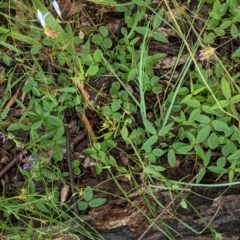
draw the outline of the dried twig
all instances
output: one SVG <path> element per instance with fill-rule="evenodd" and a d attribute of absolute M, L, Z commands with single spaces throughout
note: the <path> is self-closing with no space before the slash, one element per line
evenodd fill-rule
<path fill-rule="evenodd" d="M 3 178 L 8 171 L 15 166 L 18 161 L 18 158 L 17 157 L 15 158 L 6 165 L 0 172 L 0 179 Z"/>
<path fill-rule="evenodd" d="M 74 207 L 74 211 L 78 216 L 79 214 L 78 208 L 76 203 L 77 201 L 77 197 L 75 193 L 74 183 L 74 179 L 72 166 L 71 157 L 70 139 L 70 137 L 69 128 L 67 123 L 66 116 L 65 117 L 65 125 L 66 143 L 66 157 L 68 166 L 69 176 L 71 191 L 72 196 L 72 200 Z"/>

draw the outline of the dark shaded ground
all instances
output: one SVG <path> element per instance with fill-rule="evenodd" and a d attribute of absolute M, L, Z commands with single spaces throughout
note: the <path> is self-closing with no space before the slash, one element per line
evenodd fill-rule
<path fill-rule="evenodd" d="M 206 239 L 214 239 L 214 235 L 211 234 L 211 229 L 222 235 L 223 239 L 240 239 L 240 206 L 239 202 L 240 198 L 240 186 L 234 186 L 225 190 L 221 188 L 209 189 L 203 188 L 195 189 L 196 193 L 207 196 L 208 199 L 195 194 L 191 194 L 187 197 L 187 201 L 197 209 L 194 210 L 179 208 L 175 212 L 173 219 L 165 219 L 166 216 L 161 217 L 161 222 L 165 224 L 159 223 L 161 227 L 160 228 L 165 230 L 170 227 L 179 233 L 175 235 L 169 228 L 169 236 L 173 239 L 197 239 L 201 240 Z M 140 238 L 133 233 L 128 227 L 124 227 L 109 231 L 103 231 L 102 234 L 105 240 L 116 239 L 122 240 L 129 239 L 161 240 L 168 239 L 164 234 L 159 231 L 154 230 L 154 228 L 150 229 L 145 235 Z M 197 235 L 181 224 L 178 220 L 182 221 L 195 229 L 198 233 Z M 197 218 L 195 210 L 199 211 L 202 216 Z M 224 195 L 221 195 L 223 191 L 225 191 Z M 174 219 L 175 217 L 179 220 Z M 211 198 L 215 200 L 210 200 Z"/>

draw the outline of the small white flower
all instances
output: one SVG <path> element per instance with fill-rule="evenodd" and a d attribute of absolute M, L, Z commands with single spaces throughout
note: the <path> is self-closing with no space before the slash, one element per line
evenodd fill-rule
<path fill-rule="evenodd" d="M 52 4 L 59 17 L 62 18 L 61 15 L 61 11 L 59 5 L 56 0 L 52 0 Z"/>
<path fill-rule="evenodd" d="M 43 15 L 41 11 L 38 9 L 37 12 L 37 17 L 41 24 L 43 28 L 46 28 L 46 24 L 45 20 L 46 16 L 50 13 L 48 12 Z"/>

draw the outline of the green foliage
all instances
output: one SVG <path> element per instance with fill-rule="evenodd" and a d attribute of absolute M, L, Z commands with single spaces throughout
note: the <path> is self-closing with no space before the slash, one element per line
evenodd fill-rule
<path fill-rule="evenodd" d="M 78 160 L 74 160 L 72 163 L 72 167 L 74 175 L 78 176 L 79 174 L 80 176 L 81 170 L 80 165 L 80 161 Z"/>
<path fill-rule="evenodd" d="M 102 205 L 106 202 L 106 198 L 102 198 L 100 197 L 94 198 L 94 196 L 93 191 L 91 187 L 87 187 L 84 192 L 82 199 L 78 201 L 78 206 L 79 210 L 83 211 L 87 210 L 88 207 L 92 208 L 96 208 Z"/>
<path fill-rule="evenodd" d="M 4 195 L 0 200 L 0 213 L 5 223 L 3 231 L 8 231 L 13 219 L 33 220 L 32 215 L 37 218 L 52 221 L 59 212 L 61 220 L 68 219 L 67 213 L 62 211 L 62 204 L 59 200 L 60 192 L 57 184 L 69 182 L 69 173 L 63 171 L 66 141 L 64 116 L 67 111 L 73 112 L 73 118 L 89 111 L 95 119 L 91 122 L 95 136 L 81 152 L 94 161 L 94 165 L 91 169 L 99 179 L 111 175 L 113 181 L 126 197 L 125 191 L 119 183 L 119 176 L 126 179 L 138 189 L 138 184 L 157 184 L 161 181 L 167 183 L 168 171 L 176 171 L 187 158 L 193 162 L 192 175 L 197 177 L 193 180 L 200 185 L 208 174 L 215 177 L 214 181 L 227 180 L 231 183 L 238 179 L 240 170 L 239 162 L 240 154 L 239 105 L 240 101 L 239 80 L 239 67 L 240 50 L 238 46 L 240 13 L 237 0 L 222 1 L 218 0 L 199 1 L 197 10 L 185 11 L 185 5 L 181 13 L 177 13 L 177 2 L 173 1 L 175 9 L 166 2 L 152 9 L 153 1 L 135 0 L 122 4 L 111 1 L 98 1 L 99 4 L 112 5 L 117 16 L 123 16 L 115 31 L 115 26 L 90 21 L 92 25 L 87 27 L 83 24 L 80 29 L 77 14 L 70 22 L 58 18 L 39 0 L 32 0 L 33 6 L 26 3 L 28 11 L 14 1 L 0 6 L 0 15 L 4 22 L 0 28 L 1 61 L 0 81 L 3 85 L 0 107 L 1 141 L 12 141 L 17 150 L 35 156 L 28 169 L 23 169 L 23 162 L 19 161 L 19 171 L 24 178 L 24 186 L 19 195 L 7 199 Z M 84 211 L 102 206 L 108 198 L 95 197 L 95 189 L 87 185 L 77 202 L 78 209 Z M 179 60 L 185 51 L 190 55 L 184 63 L 176 63 L 168 69 L 157 69 L 155 64 L 176 53 L 170 47 L 177 45 Z M 72 165 L 74 179 L 79 178 L 88 170 L 75 156 Z M 45 17 L 45 27 L 34 21 L 38 9 L 44 14 L 50 12 Z M 198 26 L 198 19 L 204 18 L 203 6 L 209 10 L 209 18 Z M 76 132 L 89 127 L 76 118 Z M 19 8 L 19 19 L 8 15 L 11 11 Z M 232 40 L 233 52 L 222 50 Z M 180 204 L 184 209 L 189 207 L 186 200 L 182 197 Z M 205 52 L 203 59 L 197 55 L 199 50 Z M 164 33 L 163 29 L 172 30 L 172 36 Z M 43 195 L 38 193 L 38 184 L 42 186 Z M 22 113 L 15 116 L 11 108 Z M 95 87 L 100 80 L 104 82 L 100 87 Z M 73 210 L 70 204 L 66 203 L 67 210 Z M 179 181 L 187 181 L 184 175 Z M 154 44 L 160 48 L 153 51 Z M 157 198 L 153 197 L 160 206 Z M 102 14 L 103 7 L 98 14 Z M 206 52 L 210 48 L 213 52 Z"/>
<path fill-rule="evenodd" d="M 217 37 L 221 37 L 225 36 L 230 33 L 230 36 L 234 39 L 239 37 L 239 30 L 238 32 L 239 24 L 240 12 L 237 8 L 238 4 L 237 0 L 231 1 L 222 2 L 218 0 L 214 2 L 213 7 L 211 12 L 209 13 L 210 17 L 207 23 L 207 27 L 211 30 L 213 31 L 206 33 L 205 32 L 204 39 L 205 41 L 210 44 L 214 43 L 214 42 Z"/>

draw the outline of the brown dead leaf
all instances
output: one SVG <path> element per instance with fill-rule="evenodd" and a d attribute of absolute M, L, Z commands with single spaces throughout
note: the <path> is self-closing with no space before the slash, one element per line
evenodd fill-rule
<path fill-rule="evenodd" d="M 208 62 L 213 55 L 216 49 L 212 47 L 207 47 L 199 51 L 200 55 L 199 53 L 199 59 L 202 61 L 207 60 Z"/>
<path fill-rule="evenodd" d="M 119 157 L 120 155 L 121 162 L 124 164 L 122 165 L 126 165 L 125 166 L 129 164 L 129 159 L 127 154 L 123 152 L 120 152 Z"/>
<path fill-rule="evenodd" d="M 61 193 L 60 198 L 61 205 L 62 205 L 66 202 L 70 187 L 70 186 L 65 184 L 61 189 Z"/>
<path fill-rule="evenodd" d="M 44 29 L 44 33 L 47 34 L 45 35 L 53 39 L 56 39 L 58 36 L 59 34 L 60 33 L 55 30 L 47 27 Z"/>

